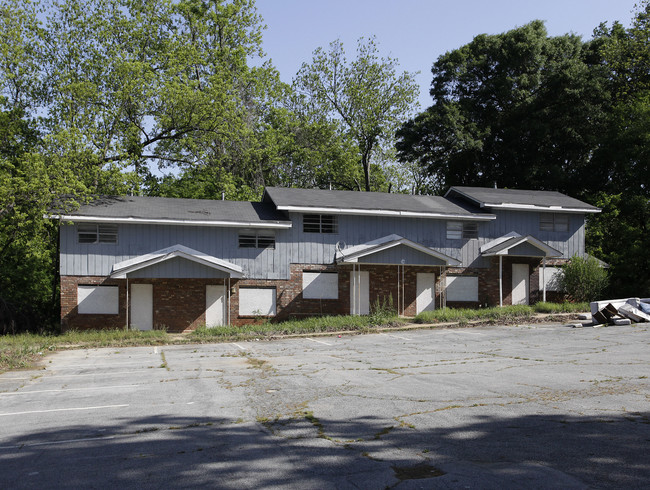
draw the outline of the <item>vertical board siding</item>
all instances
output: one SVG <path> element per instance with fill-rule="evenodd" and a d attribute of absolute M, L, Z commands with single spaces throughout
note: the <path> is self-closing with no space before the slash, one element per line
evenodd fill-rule
<path fill-rule="evenodd" d="M 302 215 L 290 212 L 293 228 L 275 230 L 275 249 L 238 248 L 238 228 L 119 224 L 118 244 L 78 244 L 75 225 L 61 225 L 61 258 L 60 271 L 62 275 L 82 275 L 105 276 L 110 274 L 113 264 L 171 246 L 179 244 L 236 264 L 242 268 L 246 277 L 260 279 L 290 279 L 290 263 L 331 264 L 334 260 L 337 243 L 343 242 L 350 247 L 393 234 L 399 235 L 459 260 L 464 267 L 488 267 L 489 261 L 479 255 L 481 246 L 512 231 L 536 237 L 561 252 L 563 258 L 584 254 L 584 214 L 569 214 L 569 232 L 543 232 L 539 230 L 539 212 L 496 211 L 497 220 L 478 223 L 479 239 L 450 240 L 446 239 L 446 220 L 390 217 L 379 217 L 340 215 L 337 234 L 302 233 Z"/>

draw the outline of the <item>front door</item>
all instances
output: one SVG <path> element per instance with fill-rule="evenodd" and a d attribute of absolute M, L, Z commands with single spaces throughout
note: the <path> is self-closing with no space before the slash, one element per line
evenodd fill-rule
<path fill-rule="evenodd" d="M 435 273 L 417 273 L 416 284 L 417 293 L 416 300 L 416 315 L 424 311 L 431 311 L 435 309 Z"/>
<path fill-rule="evenodd" d="M 224 285 L 206 285 L 206 302 L 205 321 L 207 327 L 213 327 L 223 325 L 227 322 L 225 321 L 226 303 L 226 291 Z"/>
<path fill-rule="evenodd" d="M 152 330 L 153 326 L 153 284 L 131 284 L 130 313 L 130 327 L 134 329 L 143 330 Z"/>
<path fill-rule="evenodd" d="M 519 304 L 528 305 L 529 303 L 529 268 L 528 264 L 512 264 L 512 304 L 515 305 Z"/>
<path fill-rule="evenodd" d="M 351 308 L 350 314 L 354 315 L 365 315 L 369 314 L 369 275 L 368 271 L 354 271 L 350 273 L 352 278 L 351 285 L 351 296 L 350 300 Z"/>

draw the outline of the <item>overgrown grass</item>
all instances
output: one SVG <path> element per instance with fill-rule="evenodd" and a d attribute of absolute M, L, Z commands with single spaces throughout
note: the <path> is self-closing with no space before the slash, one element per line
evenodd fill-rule
<path fill-rule="evenodd" d="M 590 311 L 590 307 L 589 303 L 568 303 L 570 302 L 557 303 L 541 302 L 534 305 L 534 308 L 537 313 L 546 313 L 550 314 L 555 313 L 575 313 L 588 312 Z"/>
<path fill-rule="evenodd" d="M 171 340 L 166 332 L 157 330 L 143 332 L 137 331 L 114 330 L 71 331 L 58 335 L 25 334 L 0 336 L 0 372 L 15 369 L 24 369 L 33 366 L 35 362 L 47 352 L 60 349 L 80 347 L 86 348 L 135 346 L 142 345 L 155 345 L 167 343 Z"/>
<path fill-rule="evenodd" d="M 365 316 L 334 316 L 314 317 L 277 323 L 267 322 L 259 325 L 225 326 L 210 328 L 203 327 L 182 338 L 172 336 L 161 330 L 144 331 L 112 330 L 86 331 L 70 331 L 60 335 L 44 335 L 28 334 L 0 336 L 0 373 L 8 370 L 30 368 L 47 352 L 63 349 L 78 348 L 117 347 L 242 340 L 261 338 L 270 338 L 288 335 L 349 331 L 362 333 L 375 331 L 381 327 L 392 327 L 404 324 L 407 320 L 399 318 L 391 312 L 390 305 L 375 308 L 372 314 Z M 415 319 L 415 323 L 457 323 L 462 325 L 475 320 L 509 323 L 528 320 L 536 313 L 547 314 L 581 312 L 589 310 L 589 304 L 570 304 L 539 303 L 534 306 L 509 306 L 501 308 L 465 309 L 446 308 L 420 314 Z"/>
<path fill-rule="evenodd" d="M 568 313 L 572 313 L 589 311 L 589 303 L 557 303 L 540 302 L 533 306 L 523 305 L 517 305 L 476 309 L 448 308 L 424 312 L 416 316 L 414 320 L 418 324 L 429 323 L 456 323 L 465 324 L 471 321 L 493 321 L 510 322 L 516 320 L 524 320 L 529 319 L 537 313 L 547 314 Z"/>
<path fill-rule="evenodd" d="M 343 331 L 355 331 L 366 332 L 381 326 L 393 326 L 406 323 L 406 320 L 399 318 L 395 315 L 381 314 L 374 314 L 366 316 L 334 316 L 314 317 L 298 320 L 294 320 L 277 323 L 265 323 L 257 325 L 246 325 L 238 327 L 221 326 L 208 328 L 202 327 L 192 332 L 190 336 L 200 341 L 212 339 L 217 340 L 242 340 L 254 338 L 301 334 L 320 333 Z"/>

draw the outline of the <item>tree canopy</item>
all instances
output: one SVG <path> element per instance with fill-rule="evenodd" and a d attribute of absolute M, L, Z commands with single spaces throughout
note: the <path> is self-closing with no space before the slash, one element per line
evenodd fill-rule
<path fill-rule="evenodd" d="M 373 184 L 371 172 L 372 164 L 381 162 L 382 152 L 391 151 L 394 133 L 401 121 L 411 113 L 415 106 L 418 90 L 412 74 L 405 72 L 398 74 L 396 60 L 379 56 L 375 40 L 359 39 L 357 49 L 357 57 L 348 62 L 342 43 L 338 40 L 331 43 L 328 52 L 322 48 L 315 49 L 311 64 L 304 63 L 294 81 L 294 88 L 300 98 L 300 102 L 312 112 L 337 123 L 341 127 L 341 131 L 355 143 L 358 153 L 357 159 L 363 173 L 363 188 L 367 191 L 377 188 L 377 182 Z"/>
<path fill-rule="evenodd" d="M 498 35 L 478 35 L 468 44 L 441 56 L 433 65 L 431 91 L 433 105 L 402 126 L 398 133 L 397 146 L 401 160 L 422 165 L 434 178 L 436 192 L 450 185 L 478 185 L 546 189 L 570 191 L 576 183 L 597 179 L 590 166 L 592 155 L 604 126 L 609 99 L 607 71 L 601 66 L 600 58 L 594 46 L 573 35 L 549 37 L 541 20 Z"/>

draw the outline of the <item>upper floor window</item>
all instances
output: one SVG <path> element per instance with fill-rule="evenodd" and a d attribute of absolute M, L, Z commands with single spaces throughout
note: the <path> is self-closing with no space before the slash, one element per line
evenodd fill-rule
<path fill-rule="evenodd" d="M 259 230 L 247 230 L 239 232 L 239 248 L 259 248 L 264 249 L 268 248 L 273 249 L 275 248 L 275 235 L 273 231 Z"/>
<path fill-rule="evenodd" d="M 80 223 L 77 225 L 78 243 L 88 244 L 101 243 L 116 244 L 118 236 L 118 226 L 115 224 L 104 224 L 84 223 Z"/>
<path fill-rule="evenodd" d="M 546 231 L 567 232 L 569 229 L 569 218 L 567 214 L 542 213 L 540 216 L 540 231 Z"/>
<path fill-rule="evenodd" d="M 338 233 L 338 227 L 337 216 L 333 215 L 309 214 L 305 214 L 303 217 L 303 232 L 308 233 L 324 233 L 333 234 Z"/>
<path fill-rule="evenodd" d="M 446 235 L 447 239 L 465 239 L 478 238 L 478 224 L 475 222 L 447 221 Z"/>

